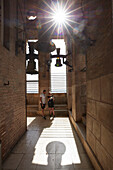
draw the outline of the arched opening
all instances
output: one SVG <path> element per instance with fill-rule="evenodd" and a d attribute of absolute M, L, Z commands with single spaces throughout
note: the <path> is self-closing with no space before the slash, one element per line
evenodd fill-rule
<path fill-rule="evenodd" d="M 50 81 L 51 92 L 54 93 L 67 93 L 67 89 L 66 85 L 67 87 L 66 80 L 66 65 L 63 64 L 63 59 L 61 59 L 62 65 L 61 67 L 57 67 L 55 66 L 56 62 L 56 58 L 52 58 L 51 68 L 50 73 L 50 77 L 51 83 Z M 52 42 L 54 42 L 56 46 L 56 48 L 60 48 L 60 53 L 63 55 L 67 54 L 66 53 L 66 47 L 64 39 L 53 39 Z M 57 54 L 56 50 L 50 54 L 55 55 Z"/>

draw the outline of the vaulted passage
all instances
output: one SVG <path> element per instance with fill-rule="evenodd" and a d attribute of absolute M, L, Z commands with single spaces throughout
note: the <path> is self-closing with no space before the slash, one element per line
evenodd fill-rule
<path fill-rule="evenodd" d="M 44 120 L 40 117 L 28 117 L 28 130 L 18 143 L 14 148 L 9 156 L 6 160 L 3 165 L 3 170 L 13 169 L 14 170 L 55 170 L 59 169 L 70 170 L 76 170 L 81 169 L 93 170 L 93 168 L 87 155 L 83 147 L 77 134 L 73 129 L 70 123 L 69 118 L 64 118 L 60 117 L 60 118 L 51 119 L 48 117 L 46 121 Z"/>

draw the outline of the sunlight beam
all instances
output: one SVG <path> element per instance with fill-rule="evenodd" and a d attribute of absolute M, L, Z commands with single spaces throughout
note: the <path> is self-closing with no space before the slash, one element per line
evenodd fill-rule
<path fill-rule="evenodd" d="M 65 12 L 66 12 L 71 8 L 74 3 L 74 1 L 66 8 L 65 6 Z M 67 12 L 67 14 L 68 14 L 68 13 Z"/>
<path fill-rule="evenodd" d="M 72 27 L 72 31 L 74 29 L 71 25 L 71 23 L 70 25 L 67 21 L 66 23 L 71 29 Z"/>
<path fill-rule="evenodd" d="M 63 9 L 65 9 L 63 10 L 67 9 L 67 6 L 69 2 L 69 0 L 67 0 L 67 1 Z"/>
<path fill-rule="evenodd" d="M 50 10 L 54 12 L 54 9 L 52 8 L 51 7 L 45 0 L 42 1 L 48 6 Z"/>
<path fill-rule="evenodd" d="M 53 121 L 53 123 L 49 128 L 45 128 L 43 129 L 39 138 L 36 144 L 34 149 L 34 153 L 32 161 L 32 165 L 33 164 L 37 165 L 42 168 L 39 169 L 45 169 L 45 168 L 49 170 L 52 164 L 51 164 L 52 162 L 50 162 L 51 158 L 51 152 L 52 154 L 52 158 L 54 158 L 54 157 L 56 153 L 60 155 L 59 156 L 55 158 L 57 162 L 61 168 L 68 169 L 66 168 L 70 169 L 74 165 L 72 164 L 79 165 L 82 163 L 80 157 L 78 148 L 77 143 L 74 137 L 74 135 L 69 119 L 65 118 L 61 119 L 57 118 Z M 67 127 L 70 129 L 65 129 L 65 127 Z M 53 163 L 53 165 L 55 160 L 53 159 Z"/>
<path fill-rule="evenodd" d="M 66 14 L 68 15 L 76 11 L 78 11 L 78 10 L 83 8 L 87 6 L 88 4 L 89 3 L 85 4 L 84 5 L 77 8 L 73 10 L 72 10 Z"/>
<path fill-rule="evenodd" d="M 52 20 L 54 19 L 52 19 L 48 21 L 43 23 L 42 26 L 47 24 L 54 21 Z"/>
<path fill-rule="evenodd" d="M 51 36 L 55 30 L 57 26 L 57 24 L 56 24 L 53 29 L 51 33 Z"/>
<path fill-rule="evenodd" d="M 64 22 L 64 26 L 71 37 L 72 37 L 71 34 L 68 29 L 65 23 Z"/>
<path fill-rule="evenodd" d="M 80 24 L 79 22 L 71 20 L 72 19 L 67 19 L 65 20 L 73 23 Z"/>
<path fill-rule="evenodd" d="M 51 29 L 51 27 L 52 27 L 56 24 L 54 23 L 41 35 L 41 37 Z"/>

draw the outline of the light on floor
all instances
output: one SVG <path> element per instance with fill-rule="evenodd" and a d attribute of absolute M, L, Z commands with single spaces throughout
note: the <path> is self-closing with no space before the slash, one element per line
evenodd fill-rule
<path fill-rule="evenodd" d="M 33 164 L 46 165 L 50 166 L 51 159 L 56 162 L 62 166 L 76 164 L 80 164 L 81 162 L 78 151 L 77 146 L 75 141 L 70 123 L 68 118 L 64 118 L 60 119 L 61 118 L 56 118 L 53 122 L 50 128 L 45 128 L 42 132 L 38 141 L 35 147 L 35 154 L 32 161 Z"/>
<path fill-rule="evenodd" d="M 28 126 L 37 118 L 35 117 L 29 117 L 29 119 L 27 119 L 27 126 Z"/>

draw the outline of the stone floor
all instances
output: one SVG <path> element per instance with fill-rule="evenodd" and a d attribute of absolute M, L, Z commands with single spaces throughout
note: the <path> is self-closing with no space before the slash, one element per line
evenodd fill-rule
<path fill-rule="evenodd" d="M 12 151 L 11 153 L 3 165 L 3 170 L 58 170 L 91 170 L 95 169 L 93 168 L 89 159 L 76 133 L 77 132 L 73 132 L 70 122 L 68 118 L 57 118 L 51 119 L 47 116 L 47 120 L 42 119 L 42 117 L 28 117 L 28 130 Z"/>

